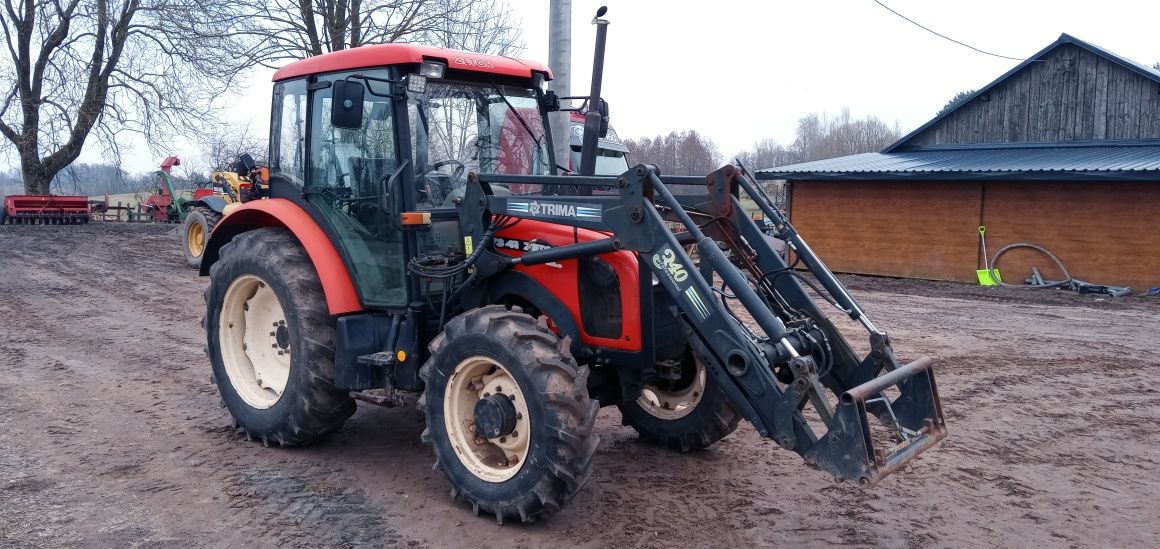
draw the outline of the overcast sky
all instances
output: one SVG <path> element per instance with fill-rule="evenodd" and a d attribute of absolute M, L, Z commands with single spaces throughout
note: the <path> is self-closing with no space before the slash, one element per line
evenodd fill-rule
<path fill-rule="evenodd" d="M 855 116 L 874 115 L 900 126 L 904 134 L 928 120 L 955 92 L 981 87 L 1019 62 L 981 54 L 928 33 L 867 0 L 767 1 L 573 0 L 573 94 L 587 93 L 595 31 L 590 21 L 598 6 L 607 5 L 610 24 L 603 94 L 610 105 L 612 122 L 621 137 L 633 138 L 694 129 L 713 140 L 727 157 L 748 148 L 755 140 L 771 137 L 785 143 L 792 141 L 797 118 L 814 111 L 836 112 L 848 106 Z M 1149 0 L 1125 1 L 971 0 L 882 0 L 885 4 L 928 27 L 983 50 L 1023 59 L 1043 48 L 1065 32 L 1146 65 L 1159 61 L 1160 2 Z M 233 100 L 229 112 L 241 124 L 248 124 L 256 134 L 265 134 L 268 126 L 270 71 L 258 71 L 238 88 L 251 90 L 246 97 Z M 522 57 L 547 62 L 548 0 L 508 0 L 522 26 L 526 49 Z M 161 161 L 142 146 L 124 159 L 129 171 L 152 170 Z M 100 154 L 89 150 L 81 161 L 100 161 Z"/>

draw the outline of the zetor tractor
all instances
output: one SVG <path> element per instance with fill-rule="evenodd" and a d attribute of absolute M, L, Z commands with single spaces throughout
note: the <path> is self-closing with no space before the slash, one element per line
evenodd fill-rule
<path fill-rule="evenodd" d="M 530 521 L 563 508 L 589 479 L 598 442 L 594 427 L 599 407 L 613 405 L 644 441 L 681 451 L 702 449 L 729 435 L 744 418 L 762 435 L 838 479 L 872 485 L 945 437 L 947 433 L 929 357 L 904 365 L 897 360 L 886 333 L 878 329 L 742 166 L 729 165 L 703 177 L 668 177 L 643 164 L 615 176 L 594 176 L 596 143 L 607 127 L 607 105 L 598 98 L 606 21 L 598 19 L 596 70 L 585 119 L 580 175 L 559 176 L 546 115 L 561 108 L 561 98 L 543 88 L 552 75 L 544 64 L 401 43 L 366 46 L 296 61 L 275 73 L 270 146 L 270 198 L 241 204 L 218 223 L 205 249 L 207 354 L 224 404 L 247 437 L 286 447 L 312 443 L 334 432 L 356 411 L 355 398 L 389 404 L 414 402 L 427 418 L 422 440 L 430 444 L 453 497 L 497 518 Z M 818 306 L 827 302 L 868 331 L 869 354 L 861 359 Z M 745 195 L 775 223 L 776 237 L 767 237 L 740 206 Z M 779 238 L 789 250 L 792 264 L 773 249 Z"/>

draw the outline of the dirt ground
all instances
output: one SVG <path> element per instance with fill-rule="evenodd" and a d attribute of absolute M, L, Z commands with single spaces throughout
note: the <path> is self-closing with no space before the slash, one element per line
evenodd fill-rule
<path fill-rule="evenodd" d="M 1156 546 L 1160 540 L 1160 357 L 1160 299 L 1108 298 L 849 276 L 847 280 L 878 325 L 890 332 L 902 359 L 934 354 L 951 438 L 871 490 L 832 481 L 745 426 L 710 450 L 683 456 L 640 444 L 613 408 L 602 410 L 593 480 L 563 512 L 537 524 L 500 526 L 449 500 L 446 480 L 432 470 L 433 452 L 419 442 L 423 417 L 413 409 L 385 409 L 363 404 L 342 432 L 320 445 L 297 449 L 264 448 L 237 435 L 211 383 L 199 324 L 205 280 L 183 267 L 172 226 L 97 224 L 77 227 L 0 227 L 0 547 L 102 547 L 347 546 L 628 547 L 805 545 L 948 546 Z"/>

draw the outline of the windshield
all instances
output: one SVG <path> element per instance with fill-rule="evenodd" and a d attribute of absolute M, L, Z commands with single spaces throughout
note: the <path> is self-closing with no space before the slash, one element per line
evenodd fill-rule
<path fill-rule="evenodd" d="M 449 81 L 428 82 L 425 94 L 410 94 L 409 103 L 414 163 L 420 190 L 420 202 L 443 206 L 453 190 L 462 187 L 467 172 L 530 175 L 546 175 L 551 173 L 544 127 L 534 90 L 509 86 Z"/>
<path fill-rule="evenodd" d="M 596 161 L 594 175 L 601 176 L 615 175 L 619 176 L 629 169 L 628 159 L 625 153 L 617 151 L 601 148 L 597 148 Z M 579 170 L 581 163 L 581 147 L 573 145 L 571 155 L 572 166 L 574 170 Z"/>

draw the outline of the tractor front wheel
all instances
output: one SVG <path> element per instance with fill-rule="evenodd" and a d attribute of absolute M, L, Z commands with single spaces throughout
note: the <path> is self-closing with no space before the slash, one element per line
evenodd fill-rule
<path fill-rule="evenodd" d="M 733 432 L 739 421 L 740 417 L 728 402 L 724 393 L 716 387 L 709 373 L 700 360 L 688 353 L 683 361 L 680 379 L 673 381 L 666 381 L 643 387 L 637 399 L 619 403 L 623 423 L 637 431 L 643 441 L 683 452 L 703 449 Z"/>
<path fill-rule="evenodd" d="M 588 480 L 598 439 L 592 432 L 599 405 L 587 395 L 588 369 L 578 366 L 568 350 L 568 343 L 531 316 L 499 306 L 488 306 L 467 312 L 451 320 L 430 345 L 431 357 L 419 371 L 426 388 L 418 404 L 428 420 L 422 439 L 434 447 L 437 467 L 450 479 L 452 497 L 470 502 L 477 516 L 481 510 L 494 515 L 500 524 L 509 517 L 528 522 L 561 509 Z"/>
<path fill-rule="evenodd" d="M 242 233 L 222 247 L 220 259 L 210 269 L 210 284 L 206 291 L 207 316 L 202 321 L 207 333 L 207 354 L 211 362 L 213 377 L 223 402 L 247 437 L 288 447 L 314 442 L 337 430 L 357 408 L 348 393 L 334 388 L 335 322 L 329 313 L 319 278 L 305 250 L 289 232 L 281 229 L 264 228 Z"/>
<path fill-rule="evenodd" d="M 181 231 L 185 261 L 190 268 L 200 268 L 201 261 L 211 232 L 222 216 L 210 208 L 202 206 L 194 206 L 187 215 Z"/>

